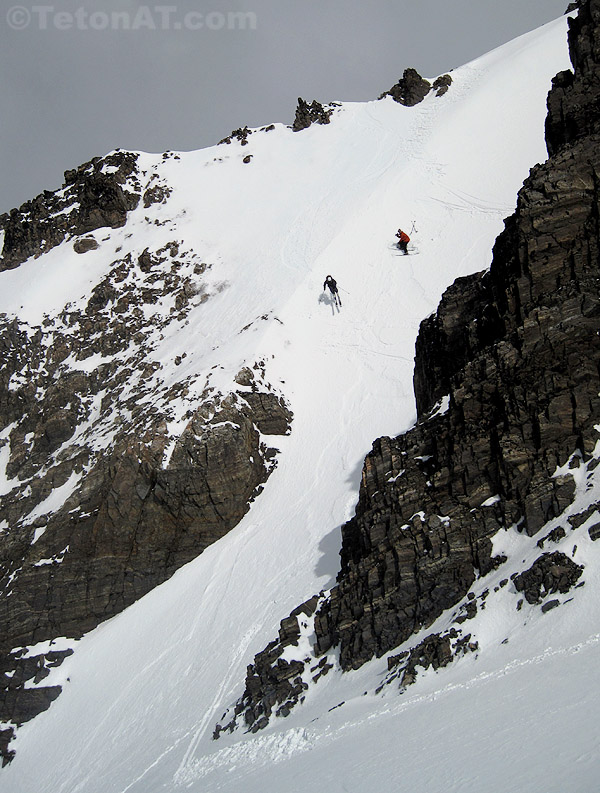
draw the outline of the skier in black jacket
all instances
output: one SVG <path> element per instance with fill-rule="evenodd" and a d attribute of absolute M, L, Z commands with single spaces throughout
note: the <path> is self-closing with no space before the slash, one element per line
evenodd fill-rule
<path fill-rule="evenodd" d="M 341 301 L 338 290 L 336 281 L 331 275 L 327 275 L 323 287 L 323 289 L 329 288 L 335 304 L 341 307 Z"/>

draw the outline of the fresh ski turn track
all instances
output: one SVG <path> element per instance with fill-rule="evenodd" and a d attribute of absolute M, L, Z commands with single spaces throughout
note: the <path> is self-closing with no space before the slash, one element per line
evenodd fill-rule
<path fill-rule="evenodd" d="M 86 256 L 87 273 L 73 277 L 77 260 L 64 246 L 1 276 L 0 309 L 35 323 L 70 300 L 83 300 L 112 261 L 119 244 L 155 249 L 176 237 L 211 261 L 215 295 L 191 314 L 189 325 L 167 334 L 157 353 L 167 380 L 176 354 L 188 353 L 176 375 L 212 371 L 212 384 L 227 390 L 241 367 L 264 359 L 268 380 L 284 392 L 295 415 L 290 437 L 272 439 L 280 450 L 277 467 L 241 524 L 146 597 L 78 642 L 74 653 L 43 684 L 64 684 L 63 693 L 49 710 L 18 731 L 15 762 L 0 773 L 0 791 L 12 793 L 154 793 L 178 790 L 300 793 L 318 786 L 332 793 L 392 790 L 425 792 L 590 791 L 569 782 L 569 764 L 594 774 L 595 731 L 578 728 L 582 707 L 593 713 L 599 706 L 598 636 L 564 628 L 548 647 L 542 632 L 463 660 L 438 674 L 425 672 L 405 695 L 372 693 L 386 670 L 385 657 L 347 675 L 332 674 L 286 719 L 251 737 L 240 731 L 213 742 L 212 733 L 224 710 L 242 693 L 247 663 L 277 634 L 280 620 L 302 601 L 333 584 L 339 566 L 340 526 L 354 513 L 364 456 L 377 436 L 403 433 L 416 420 L 412 383 L 415 340 L 420 322 L 435 309 L 444 290 L 458 277 L 488 268 L 493 244 L 531 166 L 546 159 L 543 129 L 550 78 L 568 66 L 565 19 L 560 19 L 452 72 L 453 84 L 444 97 L 430 96 L 416 108 L 404 108 L 391 100 L 339 105 L 329 124 L 294 133 L 282 124 L 267 132 L 254 132 L 243 149 L 236 142 L 163 160 L 157 155 L 140 154 L 140 165 L 174 188 L 166 204 L 133 211 L 127 225 Z M 390 248 L 399 225 L 407 230 L 420 255 L 398 258 Z M 321 288 L 328 273 L 337 280 L 343 304 L 338 312 Z M 150 225 L 143 217 L 170 218 L 165 226 Z M 534 760 L 544 767 L 541 785 L 532 770 Z"/>

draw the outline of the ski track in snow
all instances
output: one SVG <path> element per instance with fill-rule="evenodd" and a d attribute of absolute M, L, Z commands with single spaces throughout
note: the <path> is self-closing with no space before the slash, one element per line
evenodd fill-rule
<path fill-rule="evenodd" d="M 536 656 L 511 661 L 499 669 L 474 674 L 468 679 L 457 682 L 450 682 L 423 694 L 409 694 L 389 700 L 372 709 L 369 714 L 350 719 L 324 731 L 314 728 L 293 728 L 289 730 L 250 736 L 247 740 L 223 748 L 198 760 L 191 760 L 186 754 L 186 760 L 175 779 L 176 784 L 186 785 L 226 769 L 228 773 L 237 772 L 241 776 L 245 768 L 262 767 L 284 761 L 290 757 L 310 750 L 319 742 L 321 752 L 326 753 L 328 746 L 347 737 L 348 732 L 357 731 L 384 718 L 398 718 L 417 708 L 425 708 L 445 698 L 473 689 L 481 689 L 493 681 L 516 674 L 525 667 L 543 666 L 548 660 L 571 656 L 597 648 L 600 641 L 600 634 L 594 634 L 585 641 L 569 647 L 549 648 Z M 235 789 L 229 781 L 221 785 L 217 780 L 215 790 Z M 291 790 L 301 790 L 298 786 Z"/>

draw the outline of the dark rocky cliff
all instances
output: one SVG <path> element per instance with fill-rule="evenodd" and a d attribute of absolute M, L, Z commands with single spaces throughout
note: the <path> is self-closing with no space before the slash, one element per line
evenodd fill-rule
<path fill-rule="evenodd" d="M 340 668 L 350 671 L 398 646 L 466 598 L 474 582 L 504 564 L 504 556 L 493 556 L 491 538 L 503 529 L 532 536 L 571 505 L 575 488 L 572 476 L 556 474 L 568 461 L 593 467 L 600 415 L 600 0 L 581 2 L 577 19 L 570 21 L 569 44 L 574 71 L 558 74 L 548 98 L 547 142 L 550 159 L 533 169 L 520 192 L 517 207 L 496 242 L 490 272 L 459 279 L 446 291 L 436 314 L 422 324 L 417 343 L 414 381 L 418 413 L 417 426 L 399 438 L 378 438 L 365 461 L 356 516 L 342 528 L 341 569 L 332 592 L 307 602 L 282 623 L 279 640 L 271 643 L 248 668 L 246 689 L 224 728 L 234 729 L 240 719 L 253 731 L 266 725 L 271 714 L 286 715 L 305 689 L 329 668 L 325 653 L 338 647 Z M 583 569 L 562 553 L 545 554 L 513 581 L 516 592 L 531 589 L 533 601 L 543 592 L 566 592 L 579 578 Z M 433 637 L 389 664 L 404 663 L 403 679 L 414 677 L 414 665 L 444 665 L 455 654 L 475 647 L 453 627 L 449 635 Z M 314 658 L 290 661 L 289 645 L 313 630 Z M 566 518 L 557 537 L 584 523 L 586 515 Z"/>
<path fill-rule="evenodd" d="M 47 191 L 10 212 L 0 216 L 0 229 L 4 229 L 4 239 L 0 264 L 0 271 L 16 267 L 31 256 L 38 256 L 59 244 L 68 236 L 84 234 L 105 227 L 117 228 L 125 224 L 128 212 L 137 206 L 140 199 L 141 187 L 136 163 L 137 155 L 131 152 L 117 151 L 103 158 L 97 157 L 75 169 L 65 172 L 65 182 L 62 189 L 54 192 Z"/>
<path fill-rule="evenodd" d="M 239 371 L 228 393 L 213 386 L 208 375 L 185 369 L 187 351 L 174 360 L 168 380 L 154 351 L 167 333 L 186 326 L 191 309 L 200 310 L 215 291 L 205 280 L 213 265 L 175 239 L 158 250 L 130 251 L 113 260 L 84 305 L 67 305 L 58 316 L 45 316 L 39 326 L 0 315 L 0 450 L 7 474 L 0 490 L 0 722 L 18 726 L 49 706 L 60 692 L 59 686 L 43 686 L 43 681 L 71 650 L 58 650 L 51 642 L 60 637 L 76 639 L 159 585 L 239 522 L 276 464 L 276 452 L 267 439 L 289 432 L 291 415 L 281 395 L 269 384 L 263 360 Z M 170 188 L 152 176 L 145 187 L 133 153 L 120 152 L 67 173 L 65 186 L 55 193 L 45 194 L 0 219 L 5 234 L 0 269 L 12 269 L 58 245 L 72 246 L 85 268 L 88 254 L 109 240 L 110 229 L 124 225 L 132 208 L 166 202 Z M 0 731 L 0 755 L 6 763 L 11 758 L 12 725 Z"/>

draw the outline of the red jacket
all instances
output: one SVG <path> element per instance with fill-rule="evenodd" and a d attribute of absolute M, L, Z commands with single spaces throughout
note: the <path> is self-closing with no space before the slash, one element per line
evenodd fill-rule
<path fill-rule="evenodd" d="M 400 241 L 404 243 L 408 243 L 410 240 L 409 236 L 403 231 L 399 230 L 396 235 L 399 239 Z"/>

